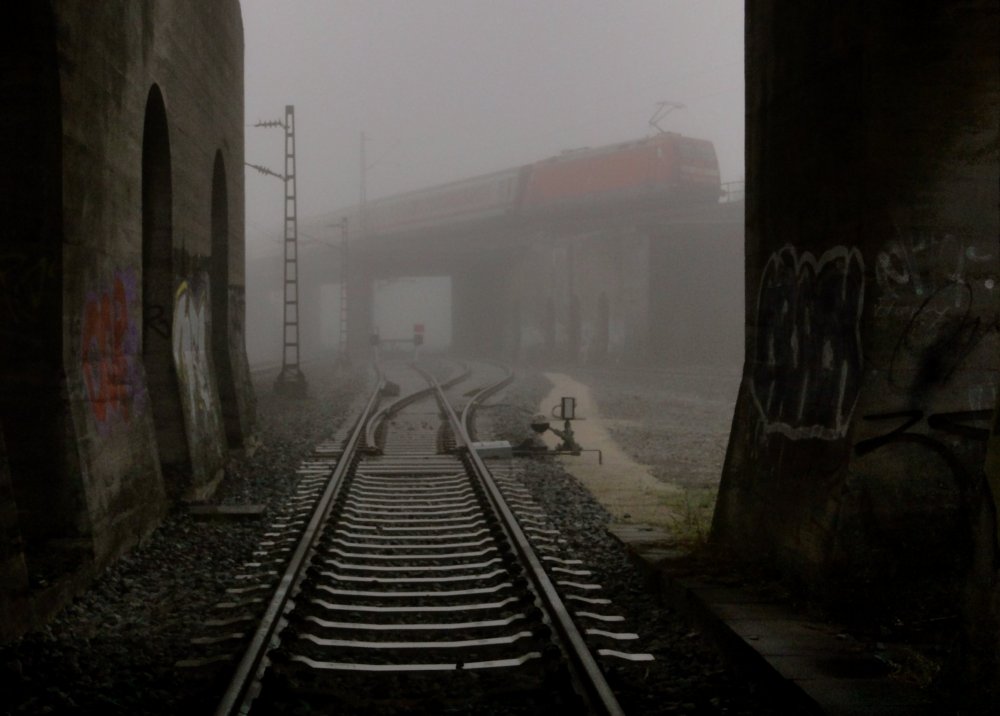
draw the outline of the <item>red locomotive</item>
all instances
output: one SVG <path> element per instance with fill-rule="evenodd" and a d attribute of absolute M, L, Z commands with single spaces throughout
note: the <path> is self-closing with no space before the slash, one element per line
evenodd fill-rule
<path fill-rule="evenodd" d="M 532 165 L 521 208 L 525 212 L 578 208 L 598 208 L 612 204 L 631 205 L 652 202 L 674 202 L 717 201 L 720 195 L 720 175 L 713 145 L 709 141 L 684 137 L 678 134 L 666 133 L 651 138 L 592 149 L 574 150 Z"/>
<path fill-rule="evenodd" d="M 597 148 L 567 151 L 558 156 L 528 165 L 371 201 L 367 206 L 367 235 L 387 236 L 511 217 L 527 219 L 567 212 L 621 210 L 717 201 L 720 196 L 720 174 L 713 144 L 706 140 L 691 138 L 673 133 L 664 133 L 654 137 Z M 349 215 L 352 226 L 357 226 L 358 212 L 356 207 L 340 216 Z"/>

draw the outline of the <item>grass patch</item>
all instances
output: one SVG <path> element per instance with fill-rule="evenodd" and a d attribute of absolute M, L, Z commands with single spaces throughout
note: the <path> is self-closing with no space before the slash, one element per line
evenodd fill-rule
<path fill-rule="evenodd" d="M 663 498 L 663 504 L 677 516 L 671 530 L 677 543 L 693 550 L 703 547 L 707 543 L 711 526 L 718 489 L 714 487 L 684 487 L 675 494 Z"/>

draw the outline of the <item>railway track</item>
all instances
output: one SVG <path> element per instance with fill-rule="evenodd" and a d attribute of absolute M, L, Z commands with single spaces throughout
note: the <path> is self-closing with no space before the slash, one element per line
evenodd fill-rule
<path fill-rule="evenodd" d="M 316 448 L 313 458 L 303 464 L 298 492 L 248 569 L 247 581 L 232 589 L 234 616 L 213 621 L 218 629 L 242 627 L 229 637 L 247 645 L 215 713 L 399 713 L 570 713 L 623 714 L 598 664 L 599 657 L 645 660 L 649 656 L 593 647 L 594 638 L 628 639 L 636 636 L 608 631 L 606 624 L 622 618 L 598 613 L 604 600 L 594 597 L 577 560 L 558 556 L 557 536 L 503 467 L 494 476 L 469 444 L 467 422 L 476 405 L 509 378 L 504 370 L 478 367 L 474 380 L 468 370 L 457 370 L 441 385 L 430 375 L 405 366 L 389 365 L 352 430 Z M 382 407 L 379 400 L 385 392 L 398 392 L 402 397 Z M 560 592 L 568 592 L 580 609 L 573 615 Z M 225 635 L 201 640 L 208 645 L 227 641 Z M 256 615 L 253 628 L 246 622 L 248 610 Z"/>

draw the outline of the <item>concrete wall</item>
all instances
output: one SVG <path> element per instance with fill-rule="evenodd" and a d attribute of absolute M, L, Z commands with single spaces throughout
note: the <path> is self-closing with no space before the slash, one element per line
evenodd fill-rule
<path fill-rule="evenodd" d="M 979 607 L 966 613 L 968 632 L 988 633 L 996 654 L 996 623 L 985 604 L 996 604 L 994 500 L 983 479 L 984 450 L 997 400 L 999 272 L 997 131 L 1000 124 L 1000 15 L 997 2 L 896 4 L 855 0 L 831 6 L 749 0 L 746 11 L 747 115 L 746 361 L 713 529 L 715 543 L 747 559 L 763 560 L 850 611 L 898 612 L 910 605 L 955 604 L 962 584 L 979 595 Z"/>
<path fill-rule="evenodd" d="M 1 414 L 20 529 L 25 538 L 28 574 L 53 562 L 63 574 L 77 567 L 99 568 L 152 530 L 166 511 L 167 494 L 196 496 L 210 491 L 224 471 L 228 446 L 238 447 L 253 425 L 253 405 L 243 344 L 243 38 L 239 2 L 186 3 L 113 1 L 97 3 L 36 3 L 9 22 L 3 71 L 4 106 L 33 109 L 7 127 L 6 144 L 26 147 L 23 166 L 43 166 L 26 196 L 28 209 L 5 204 L 4 224 L 15 228 L 3 245 L 7 258 L 20 254 L 37 259 L 38 275 L 35 330 L 17 314 L 0 315 L 5 333 L 21 331 L 25 336 L 19 355 L 40 354 L 43 368 L 33 370 L 23 358 L 5 364 L 4 405 L 21 407 Z M 34 28 L 29 41 L 34 53 L 51 60 L 50 100 L 30 89 L 18 39 L 27 25 Z M 30 440 L 22 419 L 31 406 L 12 376 L 18 374 L 37 391 L 46 429 L 40 439 Z M 15 294 L 7 281 L 0 290 Z"/>

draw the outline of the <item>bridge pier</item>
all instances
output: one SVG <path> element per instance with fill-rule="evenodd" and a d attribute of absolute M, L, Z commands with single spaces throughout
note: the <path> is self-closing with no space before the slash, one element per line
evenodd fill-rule
<path fill-rule="evenodd" d="M 903 17 L 891 3 L 842 2 L 834 8 L 749 0 L 746 9 L 747 116 L 746 361 L 712 532 L 714 542 L 744 559 L 764 561 L 853 614 L 903 614 L 916 603 L 949 609 L 963 600 L 970 652 L 970 681 L 985 675 L 1000 685 L 1000 661 L 997 657 L 1000 575 L 997 571 L 996 499 L 982 479 L 992 415 L 997 404 L 1000 288 L 997 133 L 1000 120 L 999 11 L 996 2 L 913 5 Z"/>
<path fill-rule="evenodd" d="M 525 358 L 595 364 L 610 361 L 646 359 L 650 327 L 649 296 L 650 287 L 649 242 L 647 236 L 632 229 L 552 235 L 536 236 L 511 269 L 510 293 L 519 303 L 518 348 Z"/>
<path fill-rule="evenodd" d="M 493 258 L 466 261 L 451 274 L 452 296 L 452 345 L 459 354 L 490 358 L 499 358 L 510 354 L 511 327 L 517 313 L 511 311 L 511 269 L 504 261 Z"/>

